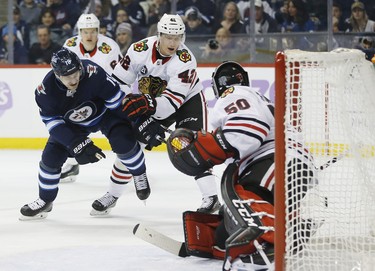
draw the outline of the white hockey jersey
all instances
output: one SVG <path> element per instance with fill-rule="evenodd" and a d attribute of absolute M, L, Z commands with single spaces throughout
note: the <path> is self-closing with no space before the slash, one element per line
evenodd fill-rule
<path fill-rule="evenodd" d="M 273 114 L 273 104 L 260 94 L 254 89 L 244 86 L 232 86 L 225 91 L 218 100 L 210 113 L 209 118 L 210 123 L 214 129 L 221 127 L 228 143 L 238 151 L 240 162 L 240 174 L 249 163 L 270 154 L 274 153 L 275 121 Z"/>
<path fill-rule="evenodd" d="M 178 110 L 179 107 L 196 94 L 202 91 L 203 88 L 197 74 L 197 63 L 195 58 L 191 51 L 182 43 L 174 56 L 168 57 L 161 57 L 157 50 L 157 37 L 153 36 L 132 44 L 128 50 L 126 55 L 116 66 L 112 75 L 119 83 L 131 86 L 137 79 L 138 83 L 138 88 L 140 93 L 150 93 L 156 98 L 157 106 L 156 112 L 153 116 L 157 119 L 161 120 L 168 117 Z"/>
<path fill-rule="evenodd" d="M 99 34 L 96 48 L 90 53 L 85 53 L 84 47 L 81 43 L 81 37 L 77 35 L 66 40 L 63 47 L 67 48 L 72 51 L 78 55 L 80 59 L 88 59 L 94 62 L 103 68 L 107 73 L 111 75 L 114 68 L 117 63 L 122 57 L 120 49 L 117 43 L 112 39 L 103 35 Z"/>

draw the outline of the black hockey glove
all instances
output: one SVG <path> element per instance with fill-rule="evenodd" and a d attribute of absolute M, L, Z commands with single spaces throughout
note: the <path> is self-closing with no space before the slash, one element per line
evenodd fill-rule
<path fill-rule="evenodd" d="M 134 127 L 136 138 L 139 141 L 147 145 L 146 148 L 147 150 L 151 150 L 152 148 L 160 145 L 164 139 L 165 137 L 165 131 L 157 121 L 150 117 L 142 117 L 134 123 Z"/>
<path fill-rule="evenodd" d="M 124 112 L 128 118 L 132 119 L 133 120 L 140 116 L 145 115 L 149 116 L 155 113 L 156 109 L 156 101 L 152 95 L 148 94 L 129 94 L 123 99 L 122 103 L 123 109 L 122 107 L 122 112 Z"/>
<path fill-rule="evenodd" d="M 99 147 L 95 146 L 90 138 L 86 138 L 83 140 L 81 140 L 72 145 L 71 149 L 70 147 L 70 152 L 75 158 L 79 164 L 84 165 L 82 164 L 94 163 L 98 161 L 103 158 L 106 158 L 105 154 L 102 151 Z"/>

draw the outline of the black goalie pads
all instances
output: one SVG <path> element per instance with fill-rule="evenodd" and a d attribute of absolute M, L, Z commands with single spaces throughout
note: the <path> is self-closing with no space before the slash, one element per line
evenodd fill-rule
<path fill-rule="evenodd" d="M 203 131 L 195 132 L 189 129 L 182 128 L 178 128 L 168 137 L 167 146 L 168 154 L 171 161 L 175 168 L 184 173 L 191 176 L 196 176 L 203 173 L 214 166 L 223 163 L 228 158 L 234 156 L 233 148 L 227 143 L 220 129 L 217 130 L 213 133 Z"/>

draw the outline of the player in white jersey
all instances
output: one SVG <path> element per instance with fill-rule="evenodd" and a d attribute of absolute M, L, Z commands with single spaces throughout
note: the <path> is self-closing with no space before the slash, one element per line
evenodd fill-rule
<path fill-rule="evenodd" d="M 185 35 L 185 26 L 180 16 L 164 14 L 157 26 L 159 35 L 150 37 L 132 44 L 123 58 L 116 66 L 112 75 L 119 83 L 128 87 L 128 93 L 123 104 L 124 110 L 136 123 L 135 128 L 138 132 L 138 140 L 146 144 L 148 149 L 161 144 L 160 137 L 164 139 L 164 130 L 160 128 L 160 124 L 168 127 L 174 123 L 176 127 L 185 127 L 196 131 L 207 127 L 207 108 L 202 85 L 197 74 L 197 63 L 193 53 L 184 45 Z M 197 209 L 201 212 L 216 212 L 220 206 L 218 199 L 215 178 L 209 169 L 194 177 L 202 193 L 202 205 Z M 108 191 L 110 194 L 114 193 L 118 195 L 122 185 L 127 183 L 128 179 L 122 177 L 121 172 L 116 172 L 118 177 L 111 180 L 110 190 L 116 184 L 117 190 Z M 139 92 L 132 95 L 130 87 L 137 81 Z"/>
<path fill-rule="evenodd" d="M 275 125 L 274 114 L 274 105 L 265 97 L 250 86 L 247 72 L 237 63 L 232 61 L 227 61 L 218 66 L 213 75 L 213 88 L 218 99 L 212 111 L 211 122 L 214 132 L 196 132 L 186 129 L 176 129 L 170 136 L 167 143 L 170 160 L 178 170 L 187 174 L 197 174 L 211 167 L 225 162 L 229 164 L 223 174 L 221 186 L 224 205 L 222 216 L 188 211 L 184 213 L 184 228 L 188 254 L 195 256 L 209 258 L 220 258 L 224 260 L 223 270 L 271 270 L 273 265 L 274 245 L 274 150 Z M 313 164 L 307 163 L 304 171 L 306 183 L 314 180 Z M 210 236 L 213 238 L 200 238 L 196 234 L 196 227 L 200 228 L 200 236 Z M 300 153 L 295 158 L 304 160 L 304 154 Z"/>
<path fill-rule="evenodd" d="M 82 14 L 77 21 L 78 35 L 70 38 L 66 40 L 63 46 L 74 52 L 81 59 L 88 59 L 94 62 L 103 68 L 107 73 L 111 75 L 114 67 L 122 57 L 118 44 L 112 39 L 103 35 L 99 34 L 99 29 L 100 23 L 97 17 L 93 14 Z M 71 182 L 75 181 L 79 172 L 79 165 L 74 158 L 68 158 L 62 170 L 60 182 Z"/>

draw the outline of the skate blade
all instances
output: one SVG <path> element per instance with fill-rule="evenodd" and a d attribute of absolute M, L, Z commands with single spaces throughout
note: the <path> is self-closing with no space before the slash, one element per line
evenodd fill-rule
<path fill-rule="evenodd" d="M 42 212 L 34 216 L 25 216 L 21 214 L 21 216 L 19 218 L 20 221 L 24 221 L 37 220 L 45 219 L 48 215 L 48 212 Z"/>
<path fill-rule="evenodd" d="M 63 183 L 71 183 L 76 181 L 77 177 L 78 176 L 69 176 L 63 179 L 59 179 L 61 180 L 58 182 Z"/>
<path fill-rule="evenodd" d="M 108 215 L 111 211 L 112 208 L 108 208 L 107 210 L 103 211 L 98 211 L 94 209 L 91 210 L 90 215 L 93 216 L 104 216 Z"/>

